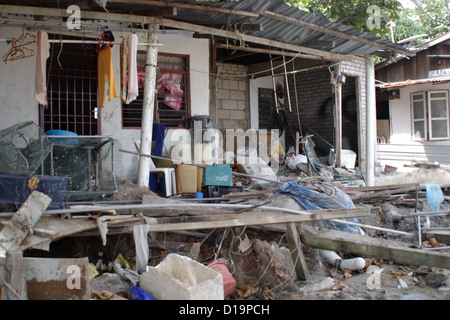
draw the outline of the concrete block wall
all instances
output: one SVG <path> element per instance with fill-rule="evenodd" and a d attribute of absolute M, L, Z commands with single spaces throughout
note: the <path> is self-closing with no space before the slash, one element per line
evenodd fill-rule
<path fill-rule="evenodd" d="M 334 144 L 334 118 L 333 114 L 334 102 L 334 94 L 333 87 L 331 83 L 331 76 L 328 68 L 321 68 L 298 73 L 295 76 L 295 80 L 297 92 L 299 115 L 303 130 L 303 135 L 317 133 L 330 144 Z M 342 98 L 355 94 L 356 100 L 351 101 L 351 105 L 354 109 L 356 101 L 356 121 L 352 121 L 343 115 L 342 124 L 343 136 L 351 139 L 346 139 L 352 147 L 357 152 L 359 163 L 365 163 L 365 130 L 366 126 L 365 119 L 365 63 L 364 58 L 356 57 L 351 61 L 343 61 L 340 66 L 342 74 L 347 75 L 347 80 L 343 87 Z M 294 76 L 289 74 L 288 78 L 291 101 L 292 112 L 287 112 L 289 123 L 294 132 L 298 127 L 298 122 L 297 109 L 295 98 Z M 325 150 L 329 150 L 330 146 L 315 135 L 313 139 L 317 146 Z M 289 132 L 286 132 L 287 146 L 295 144 Z M 303 125 L 308 126 L 311 130 L 306 129 Z"/>
<path fill-rule="evenodd" d="M 248 67 L 244 65 L 219 63 L 217 67 L 215 98 L 215 114 L 216 124 L 219 129 L 241 129 L 246 130 L 250 127 L 248 78 L 247 77 Z"/>

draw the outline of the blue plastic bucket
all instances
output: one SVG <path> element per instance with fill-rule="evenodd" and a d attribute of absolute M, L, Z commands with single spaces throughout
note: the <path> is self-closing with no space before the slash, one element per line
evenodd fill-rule
<path fill-rule="evenodd" d="M 46 135 L 49 136 L 77 136 L 79 135 L 74 132 L 63 130 L 48 130 L 50 131 L 46 131 Z M 79 140 L 77 139 L 73 139 L 64 138 L 60 139 L 49 139 L 54 142 L 59 142 L 73 144 L 78 144 Z"/>

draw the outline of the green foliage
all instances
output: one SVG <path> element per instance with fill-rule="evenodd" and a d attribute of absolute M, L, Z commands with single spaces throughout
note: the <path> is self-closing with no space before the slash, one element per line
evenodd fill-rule
<path fill-rule="evenodd" d="M 428 39 L 434 38 L 447 32 L 450 32 L 450 0 L 416 0 L 418 6 L 413 9 L 404 9 L 401 14 L 399 19 L 396 23 L 395 32 L 395 36 L 397 40 L 408 38 L 415 35 L 426 34 L 427 36 L 413 42 L 412 45 L 416 45 L 424 42 Z"/>
<path fill-rule="evenodd" d="M 450 0 L 414 0 L 413 2 L 417 4 L 413 9 L 404 8 L 399 1 L 395 0 L 284 0 L 288 4 L 310 12 L 319 11 L 332 21 L 339 22 L 352 26 L 361 31 L 370 32 L 375 35 L 382 38 L 391 39 L 391 35 L 388 23 L 392 21 L 395 24 L 394 29 L 394 40 L 398 41 L 415 35 L 426 34 L 431 38 L 438 36 L 450 31 Z M 375 12 L 369 8 L 374 4 L 379 11 Z M 374 23 L 377 14 L 380 23 Z M 417 44 L 426 40 L 426 38 L 415 42 Z"/>
<path fill-rule="evenodd" d="M 284 0 L 287 4 L 298 7 L 300 9 L 311 12 L 316 11 L 322 12 L 329 19 L 334 22 L 340 22 L 352 26 L 361 31 L 370 32 L 377 36 L 380 36 L 389 34 L 389 29 L 386 25 L 388 22 L 397 20 L 401 7 L 401 3 L 397 0 L 312 0 Z M 376 6 L 376 12 L 374 9 L 370 6 Z"/>

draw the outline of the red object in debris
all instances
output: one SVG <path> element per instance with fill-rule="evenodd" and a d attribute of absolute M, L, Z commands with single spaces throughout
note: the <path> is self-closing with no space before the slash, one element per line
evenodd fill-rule
<path fill-rule="evenodd" d="M 214 262 L 207 266 L 208 267 L 222 274 L 223 278 L 224 290 L 224 297 L 225 297 L 232 293 L 235 288 L 236 284 L 235 280 L 224 263 L 219 261 Z"/>

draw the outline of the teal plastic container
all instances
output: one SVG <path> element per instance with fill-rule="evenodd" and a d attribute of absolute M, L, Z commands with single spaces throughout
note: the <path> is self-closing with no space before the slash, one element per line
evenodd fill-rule
<path fill-rule="evenodd" d="M 214 164 L 211 166 L 203 168 L 203 175 L 202 186 L 232 186 L 232 171 L 230 165 L 226 164 Z"/>

